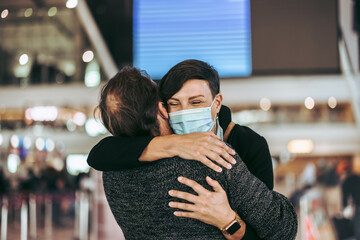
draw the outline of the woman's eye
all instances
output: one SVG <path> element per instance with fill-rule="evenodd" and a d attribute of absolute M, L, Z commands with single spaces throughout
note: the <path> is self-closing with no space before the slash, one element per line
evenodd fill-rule
<path fill-rule="evenodd" d="M 192 102 L 193 105 L 197 105 L 201 103 L 201 101 L 196 101 Z"/>
<path fill-rule="evenodd" d="M 177 106 L 179 104 L 175 103 L 169 103 L 170 106 Z"/>

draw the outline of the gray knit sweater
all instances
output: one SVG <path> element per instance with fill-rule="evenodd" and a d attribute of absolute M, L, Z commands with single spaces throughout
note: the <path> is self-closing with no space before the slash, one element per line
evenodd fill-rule
<path fill-rule="evenodd" d="M 252 226 L 260 237 L 264 239 L 289 240 L 295 239 L 297 228 L 297 217 L 292 205 L 284 196 L 274 191 L 269 190 L 264 183 L 259 180 L 250 173 L 238 155 L 235 155 L 237 162 L 230 171 L 225 169 L 221 173 L 217 173 L 199 162 L 180 159 L 176 157 L 153 162 L 141 167 L 116 171 L 104 172 L 103 179 L 106 196 L 114 217 L 121 228 L 127 240 L 138 239 L 174 239 L 178 240 L 185 239 L 225 239 L 220 230 L 213 226 L 206 224 L 194 219 L 177 217 L 173 215 L 174 210 L 167 205 L 171 201 L 181 201 L 168 195 L 168 191 L 172 189 L 196 193 L 190 188 L 177 182 L 177 176 L 183 176 L 194 180 L 206 188 L 211 189 L 204 177 L 209 176 L 219 182 L 226 192 L 231 206 L 247 224 Z"/>

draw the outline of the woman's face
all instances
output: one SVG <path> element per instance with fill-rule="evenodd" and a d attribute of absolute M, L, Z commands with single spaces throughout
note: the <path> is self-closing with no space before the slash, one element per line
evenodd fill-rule
<path fill-rule="evenodd" d="M 213 102 L 211 111 L 213 120 L 215 119 L 215 116 L 220 110 L 222 100 L 222 96 L 220 93 L 215 96 L 215 101 L 212 95 L 208 82 L 204 80 L 192 79 L 185 82 L 180 90 L 176 93 L 167 101 L 168 109 L 168 113 L 189 109 L 199 108 L 210 107 Z"/>

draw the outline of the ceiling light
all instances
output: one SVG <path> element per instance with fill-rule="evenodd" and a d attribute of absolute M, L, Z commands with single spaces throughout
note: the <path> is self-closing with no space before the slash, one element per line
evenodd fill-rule
<path fill-rule="evenodd" d="M 55 7 L 51 7 L 48 11 L 48 16 L 52 17 L 56 15 L 57 11 L 57 8 Z"/>
<path fill-rule="evenodd" d="M 336 98 L 332 97 L 331 96 L 328 100 L 328 106 L 333 109 L 337 106 L 337 102 Z"/>
<path fill-rule="evenodd" d="M 25 149 L 30 149 L 31 147 L 31 140 L 29 136 L 25 136 L 23 140 L 23 145 Z"/>
<path fill-rule="evenodd" d="M 31 16 L 33 12 L 32 8 L 27 8 L 24 13 L 25 18 L 26 17 L 30 17 Z"/>
<path fill-rule="evenodd" d="M 53 140 L 51 139 L 46 139 L 46 143 L 45 145 L 46 149 L 48 152 L 52 152 L 55 148 L 55 144 Z"/>
<path fill-rule="evenodd" d="M 43 151 L 45 148 L 45 140 L 42 138 L 40 137 L 36 139 L 35 144 L 36 149 L 40 150 L 38 151 Z"/>
<path fill-rule="evenodd" d="M 82 56 L 82 60 L 85 62 L 89 62 L 93 60 L 94 56 L 94 53 L 90 50 L 86 51 L 85 51 Z"/>
<path fill-rule="evenodd" d="M 31 119 L 33 119 L 35 121 L 55 121 L 58 115 L 58 111 L 57 107 L 53 106 L 39 106 L 31 108 L 31 113 L 30 111 Z M 26 114 L 26 117 L 29 117 L 28 114 Z"/>
<path fill-rule="evenodd" d="M 26 54 L 22 54 L 19 59 L 19 63 L 22 65 L 24 65 L 28 63 L 29 59 L 28 55 Z"/>
<path fill-rule="evenodd" d="M 301 154 L 308 153 L 312 152 L 314 145 L 312 140 L 306 139 L 297 139 L 290 141 L 287 146 L 289 152 L 292 153 L 297 153 Z"/>
<path fill-rule="evenodd" d="M 81 112 L 77 112 L 77 114 L 76 112 L 73 118 L 73 121 L 75 124 L 79 126 L 83 126 L 85 124 L 86 120 L 86 116 L 85 114 Z"/>
<path fill-rule="evenodd" d="M 14 154 L 9 154 L 8 156 L 7 163 L 7 167 L 9 172 L 12 173 L 16 173 L 19 165 L 20 165 L 20 157 L 18 155 Z"/>
<path fill-rule="evenodd" d="M 262 110 L 267 111 L 270 109 L 271 105 L 271 101 L 267 98 L 262 98 L 260 101 L 260 106 Z"/>
<path fill-rule="evenodd" d="M 309 97 L 308 96 L 305 100 L 305 107 L 310 110 L 314 108 L 315 102 L 313 98 Z"/>
<path fill-rule="evenodd" d="M 78 4 L 78 0 L 67 0 L 66 5 L 67 8 L 75 8 Z"/>
<path fill-rule="evenodd" d="M 4 9 L 1 13 L 1 18 L 6 18 L 7 17 L 9 13 L 8 9 Z"/>
<path fill-rule="evenodd" d="M 15 148 L 18 148 L 20 145 L 20 140 L 18 136 L 17 135 L 13 135 L 10 140 L 11 146 Z"/>

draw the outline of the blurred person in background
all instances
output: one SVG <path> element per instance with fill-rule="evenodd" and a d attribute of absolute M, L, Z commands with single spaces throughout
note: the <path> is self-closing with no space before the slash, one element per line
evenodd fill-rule
<path fill-rule="evenodd" d="M 303 171 L 301 173 L 299 177 L 298 186 L 299 184 L 298 189 L 297 189 L 291 194 L 290 199 L 291 203 L 297 208 L 295 209 L 299 209 L 300 205 L 300 200 L 308 190 L 312 188 L 316 183 L 317 182 L 316 173 L 316 168 L 314 164 L 312 163 L 307 163 Z"/>
<path fill-rule="evenodd" d="M 28 172 L 26 176 L 21 182 L 19 186 L 19 187 L 20 192 L 27 193 L 25 194 L 34 193 L 38 193 L 40 190 L 40 182 L 39 178 L 35 175 L 33 170 L 31 169 L 27 169 L 27 173 Z"/>
<path fill-rule="evenodd" d="M 10 184 L 8 180 L 5 176 L 4 171 L 2 167 L 0 167 L 0 194 L 3 195 L 7 194 L 9 192 L 10 188 Z"/>
<path fill-rule="evenodd" d="M 296 213 L 288 200 L 282 195 L 270 190 L 267 186 L 249 172 L 239 156 L 235 155 L 237 162 L 231 170 L 226 170 L 220 173 L 211 170 L 205 166 L 195 161 L 185 161 L 178 158 L 163 159 L 136 168 L 124 169 L 116 171 L 108 171 L 103 173 L 104 187 L 108 202 L 118 223 L 122 228 L 126 238 L 160 238 L 169 237 L 173 239 L 223 239 L 224 235 L 227 239 L 292 239 L 296 236 L 297 226 Z M 160 101 L 156 84 L 150 79 L 142 75 L 138 70 L 129 67 L 122 70 L 103 87 L 99 106 L 102 120 L 109 131 L 115 136 L 154 136 L 171 134 L 166 107 Z M 253 235 L 247 235 L 249 224 L 256 229 L 259 236 Z M 220 98 L 215 98 L 214 110 L 218 112 L 221 106 Z M 171 208 L 176 208 L 187 212 L 177 211 L 173 214 L 186 218 L 177 218 L 173 216 Z M 197 219 L 211 225 L 192 221 L 188 218 Z M 176 203 L 172 197 L 183 199 Z M 224 231 L 225 226 L 231 226 L 228 232 Z M 188 176 L 180 178 L 176 181 L 177 176 Z M 229 202 L 226 195 L 230 196 Z M 220 182 L 213 180 L 217 178 Z M 171 189 L 182 189 L 177 191 Z"/>
<path fill-rule="evenodd" d="M 340 175 L 342 180 L 343 180 L 342 185 L 343 208 L 351 207 L 355 208 L 352 216 L 353 232 L 357 240 L 360 240 L 360 176 L 351 172 L 351 168 L 350 164 L 346 161 L 341 161 L 338 165 L 337 171 L 338 171 Z"/>

